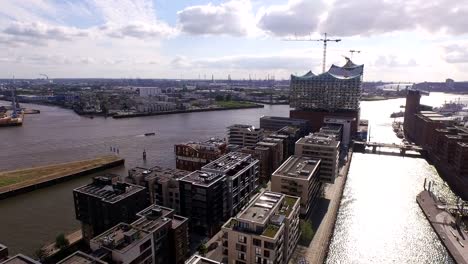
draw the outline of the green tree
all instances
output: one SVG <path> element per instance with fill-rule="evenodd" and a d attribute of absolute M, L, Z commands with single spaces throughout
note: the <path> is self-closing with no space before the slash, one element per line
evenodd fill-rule
<path fill-rule="evenodd" d="M 37 258 L 40 262 L 44 262 L 44 261 L 46 258 L 46 252 L 43 248 L 43 247 L 40 248 L 35 251 L 35 254 Z"/>
<path fill-rule="evenodd" d="M 68 240 L 63 233 L 61 234 L 60 234 L 56 237 L 55 244 L 57 248 L 62 249 L 69 246 L 69 242 Z"/>
<path fill-rule="evenodd" d="M 202 243 L 198 248 L 198 251 L 201 256 L 205 256 L 208 251 L 208 249 L 206 245 L 204 244 L 206 243 Z"/>
<path fill-rule="evenodd" d="M 221 95 L 216 95 L 215 100 L 218 101 L 223 101 L 224 99 L 225 98 Z"/>
<path fill-rule="evenodd" d="M 309 220 L 307 221 L 301 220 L 300 225 L 301 235 L 299 239 L 300 244 L 302 245 L 306 245 L 306 246 L 310 243 L 313 238 L 314 234 L 314 230 L 313 230 L 311 222 Z"/>
<path fill-rule="evenodd" d="M 227 94 L 225 98 L 225 101 L 231 101 L 232 97 L 231 94 Z"/>

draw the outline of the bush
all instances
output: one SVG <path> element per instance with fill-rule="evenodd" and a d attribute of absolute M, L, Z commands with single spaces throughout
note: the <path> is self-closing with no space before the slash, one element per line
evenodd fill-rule
<path fill-rule="evenodd" d="M 301 235 L 299 239 L 300 244 L 303 245 L 307 245 L 310 243 L 314 236 L 314 231 L 312 227 L 312 225 L 310 221 L 307 221 L 301 220 L 300 225 Z"/>
<path fill-rule="evenodd" d="M 63 233 L 61 234 L 59 234 L 56 238 L 55 244 L 57 248 L 62 249 L 69 246 L 69 242 L 68 240 Z"/>
<path fill-rule="evenodd" d="M 208 251 L 208 249 L 206 245 L 204 244 L 206 243 L 202 243 L 198 248 L 198 251 L 201 256 L 205 256 Z"/>

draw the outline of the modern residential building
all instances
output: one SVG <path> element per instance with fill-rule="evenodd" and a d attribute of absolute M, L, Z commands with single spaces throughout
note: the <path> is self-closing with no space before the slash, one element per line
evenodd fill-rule
<path fill-rule="evenodd" d="M 87 185 L 73 189 L 76 219 L 80 221 L 82 226 L 83 238 L 87 241 L 105 231 L 115 225 L 121 222 L 129 223 L 135 220 L 137 213 L 148 206 L 148 200 L 145 188 L 140 186 L 117 181 L 117 177 L 110 177 L 101 176 L 93 178 L 93 182 Z"/>
<path fill-rule="evenodd" d="M 310 124 L 308 120 L 300 119 L 296 119 L 287 117 L 267 116 L 262 116 L 260 119 L 260 128 L 265 130 L 268 131 L 277 131 L 281 129 L 286 126 L 290 126 L 294 127 L 299 128 L 300 134 L 300 136 L 304 136 L 308 134 L 310 131 Z"/>
<path fill-rule="evenodd" d="M 186 261 L 185 264 L 221 264 L 221 262 L 215 261 L 198 255 L 194 255 Z"/>
<path fill-rule="evenodd" d="M 14 256 L 10 258 L 9 258 L 2 262 L 0 262 L 0 264 L 42 264 L 38 261 L 35 261 L 35 260 L 22 254 L 18 254 Z"/>
<path fill-rule="evenodd" d="M 270 141 L 262 141 L 258 143 L 257 142 L 257 146 L 268 148 L 270 149 L 270 162 L 271 170 L 272 172 L 278 168 L 281 164 L 283 161 L 283 142 L 274 141 L 268 140 Z"/>
<path fill-rule="evenodd" d="M 268 263 L 287 264 L 297 244 L 300 234 L 299 225 L 300 203 L 300 198 L 273 192 L 265 191 L 256 197 L 250 205 L 236 216 L 232 218 L 223 225 L 222 250 L 224 256 L 228 258 L 228 263 L 241 263 L 245 264 L 264 263 Z"/>
<path fill-rule="evenodd" d="M 343 136 L 343 127 L 340 125 L 333 125 L 327 124 L 329 125 L 324 125 L 324 126 L 320 128 L 319 132 L 315 133 L 315 134 L 319 135 L 328 136 L 334 136 L 335 140 L 340 141 L 342 141 L 341 140 Z M 348 140 L 349 142 L 349 137 Z"/>
<path fill-rule="evenodd" d="M 90 241 L 90 246 L 91 250 L 96 251 L 100 250 L 108 252 L 106 260 L 123 264 L 138 263 L 155 263 L 153 251 L 154 246 L 153 241 L 153 236 L 150 234 L 141 230 L 136 229 L 129 224 L 123 223 L 119 223 L 119 224 L 97 236 Z"/>
<path fill-rule="evenodd" d="M 296 196 L 301 198 L 301 216 L 307 216 L 315 205 L 320 193 L 322 185 L 319 178 L 320 160 L 318 159 L 296 156 L 291 156 L 273 173 L 271 181 L 271 191 L 282 193 L 287 195 Z"/>
<path fill-rule="evenodd" d="M 287 152 L 286 158 L 294 154 L 295 144 L 300 138 L 304 136 L 299 129 L 299 128 L 292 126 L 286 126 L 272 134 L 269 136 L 274 138 L 277 135 L 283 135 L 288 136 L 287 142 L 288 146 L 287 148 L 288 150 L 288 154 Z"/>
<path fill-rule="evenodd" d="M 324 136 L 313 134 L 302 138 L 296 142 L 295 152 L 295 156 L 301 156 L 319 159 L 321 160 L 320 169 L 320 179 L 324 182 L 330 183 L 334 183 L 335 179 L 338 175 L 339 169 L 340 141 L 338 141 L 332 136 Z"/>
<path fill-rule="evenodd" d="M 236 125 L 229 126 L 227 134 L 228 134 L 228 143 L 231 144 L 242 146 L 242 147 L 247 146 L 255 146 L 258 142 L 262 140 L 263 136 L 263 129 L 257 128 L 253 126 L 249 125 L 235 124 Z"/>
<path fill-rule="evenodd" d="M 228 152 L 227 143 L 226 141 L 221 139 L 216 138 L 212 138 L 202 142 L 189 142 L 175 145 L 174 149 L 176 157 L 176 168 L 178 169 L 190 171 L 200 170 L 202 166 L 203 166 L 216 159 Z"/>
<path fill-rule="evenodd" d="M 106 262 L 100 259 L 85 253 L 81 251 L 77 251 L 71 255 L 56 264 L 108 264 L 108 262 Z"/>
<path fill-rule="evenodd" d="M 257 146 L 255 147 L 244 147 L 238 151 L 240 152 L 250 154 L 256 159 L 260 162 L 258 164 L 259 166 L 259 183 L 264 184 L 268 183 L 271 177 L 271 174 L 273 171 L 270 154 L 270 148 L 263 146 Z"/>
<path fill-rule="evenodd" d="M 130 183 L 136 184 L 145 187 L 148 194 L 149 204 L 157 204 L 166 207 L 173 208 L 177 214 L 180 214 L 180 196 L 178 179 L 179 179 L 189 174 L 190 172 L 182 170 L 169 168 L 164 168 L 156 166 L 149 169 L 138 167 L 133 168 L 128 171 L 128 176 L 125 180 Z"/>
<path fill-rule="evenodd" d="M 224 175 L 226 176 L 227 190 L 227 205 L 228 215 L 232 216 L 238 213 L 242 207 L 248 203 L 253 194 L 258 188 L 259 167 L 258 165 L 259 161 L 249 154 L 238 152 L 231 152 L 208 164 L 203 167 L 201 171 Z"/>
<path fill-rule="evenodd" d="M 291 83 L 290 88 L 291 92 L 290 99 L 290 106 L 295 109 L 290 111 L 290 118 L 303 119 L 310 121 L 312 132 L 317 132 L 323 124 L 324 118 L 328 116 L 350 118 L 353 120 L 351 124 L 351 136 L 356 133 L 359 122 L 360 104 L 362 89 L 362 83 L 364 66 L 354 64 L 350 59 L 346 58 L 347 62 L 343 67 L 332 65 L 327 72 L 317 75 L 310 72 L 302 76 L 291 75 Z"/>
<path fill-rule="evenodd" d="M 189 218 L 191 231 L 202 233 L 212 236 L 218 232 L 224 220 L 228 217 L 227 202 L 227 190 L 226 175 L 201 171 L 194 171 L 179 180 L 180 196 L 180 207 L 181 215 Z"/>
<path fill-rule="evenodd" d="M 189 247 L 188 218 L 183 217 L 175 214 L 173 209 L 168 208 L 156 205 L 151 205 L 151 206 L 142 211 L 137 214 L 140 218 L 131 224 L 132 226 L 138 229 L 152 234 L 153 238 L 154 253 L 155 263 L 168 263 L 183 264 L 189 253 Z"/>

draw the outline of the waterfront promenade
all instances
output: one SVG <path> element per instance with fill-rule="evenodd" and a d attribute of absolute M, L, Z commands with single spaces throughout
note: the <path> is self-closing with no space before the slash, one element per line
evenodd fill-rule
<path fill-rule="evenodd" d="M 341 169 L 339 175 L 335 180 L 335 183 L 326 187 L 325 192 L 325 197 L 319 203 L 315 211 L 311 215 L 310 219 L 315 227 L 314 223 L 319 221 L 319 225 L 315 232 L 314 236 L 308 247 L 298 245 L 289 263 L 294 264 L 298 263 L 302 260 L 306 260 L 308 264 L 320 264 L 325 262 L 328 253 L 328 249 L 333 233 L 335 224 L 343 193 L 352 158 L 353 151 L 348 154 L 348 161 Z M 318 213 L 324 209 L 324 214 Z"/>
<path fill-rule="evenodd" d="M 468 264 L 468 233 L 455 227 L 455 220 L 453 216 L 442 208 L 442 204 L 436 201 L 429 192 L 425 190 L 418 195 L 416 199 L 426 217 L 448 251 L 455 261 L 459 264 Z"/>

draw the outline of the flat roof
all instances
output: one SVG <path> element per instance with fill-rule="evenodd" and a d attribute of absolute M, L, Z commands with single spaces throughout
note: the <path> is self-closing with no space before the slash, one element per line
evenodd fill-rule
<path fill-rule="evenodd" d="M 197 255 L 195 255 L 193 256 L 184 263 L 186 264 L 221 264 L 221 263 L 204 257 Z"/>
<path fill-rule="evenodd" d="M 105 262 L 99 259 L 80 251 L 76 252 L 70 256 L 59 262 L 56 264 L 107 264 L 107 262 Z"/>
<path fill-rule="evenodd" d="M 307 136 L 299 139 L 296 143 L 303 144 L 317 145 L 324 146 L 330 146 L 336 148 L 338 148 L 340 141 L 335 140 L 333 136 L 328 136 L 313 134 L 311 134 Z"/>
<path fill-rule="evenodd" d="M 136 244 L 149 235 L 149 233 L 143 231 L 135 228 L 128 224 L 124 223 L 119 223 L 119 224 L 108 230 L 96 237 L 91 240 L 91 243 L 95 243 L 100 245 L 102 247 L 112 251 L 114 250 L 122 252 L 125 252 L 134 247 Z"/>
<path fill-rule="evenodd" d="M 87 185 L 74 189 L 74 191 L 79 192 L 93 196 L 99 198 L 103 201 L 111 203 L 115 203 L 133 195 L 134 194 L 139 192 L 145 190 L 145 187 L 137 185 L 121 182 L 112 182 L 112 179 L 109 177 L 99 176 L 93 178 L 93 182 Z"/>
<path fill-rule="evenodd" d="M 143 177 L 147 180 L 152 179 L 156 179 L 156 178 L 161 181 L 169 181 L 169 180 L 182 178 L 190 173 L 189 171 L 182 170 L 171 168 L 164 168 L 159 166 L 155 166 L 151 168 L 134 167 L 128 171 L 133 175 L 130 177 Z"/>
<path fill-rule="evenodd" d="M 251 154 L 239 152 L 231 152 L 227 154 L 226 154 L 202 167 L 202 170 L 218 171 L 222 173 L 225 173 L 236 168 L 244 163 L 249 163 L 254 160 L 253 159 Z"/>
<path fill-rule="evenodd" d="M 204 171 L 197 170 L 192 172 L 179 180 L 184 181 L 190 182 L 196 185 L 207 187 L 215 183 L 220 180 L 224 179 L 225 175 L 224 174 L 208 172 Z"/>
<path fill-rule="evenodd" d="M 280 204 L 285 195 L 284 194 L 266 191 L 259 195 L 252 203 L 248 205 L 249 206 L 236 217 L 239 219 L 262 224 L 266 222 L 275 211 L 275 210 Z"/>
<path fill-rule="evenodd" d="M 297 156 L 293 155 L 288 158 L 273 174 L 273 176 L 288 177 L 295 178 L 310 179 L 314 174 L 318 168 L 320 164 L 321 160 L 319 159 Z"/>
<path fill-rule="evenodd" d="M 8 259 L 3 262 L 0 263 L 2 264 L 41 264 L 40 262 L 36 261 L 33 259 L 22 254 L 18 254 Z"/>
<path fill-rule="evenodd" d="M 189 220 L 183 216 L 174 215 L 174 209 L 169 208 L 161 206 L 154 204 L 149 207 L 136 214 L 142 218 L 140 218 L 132 223 L 132 226 L 147 232 L 153 232 L 163 226 L 168 222 L 171 221 L 171 225 L 175 228 L 185 222 Z"/>

